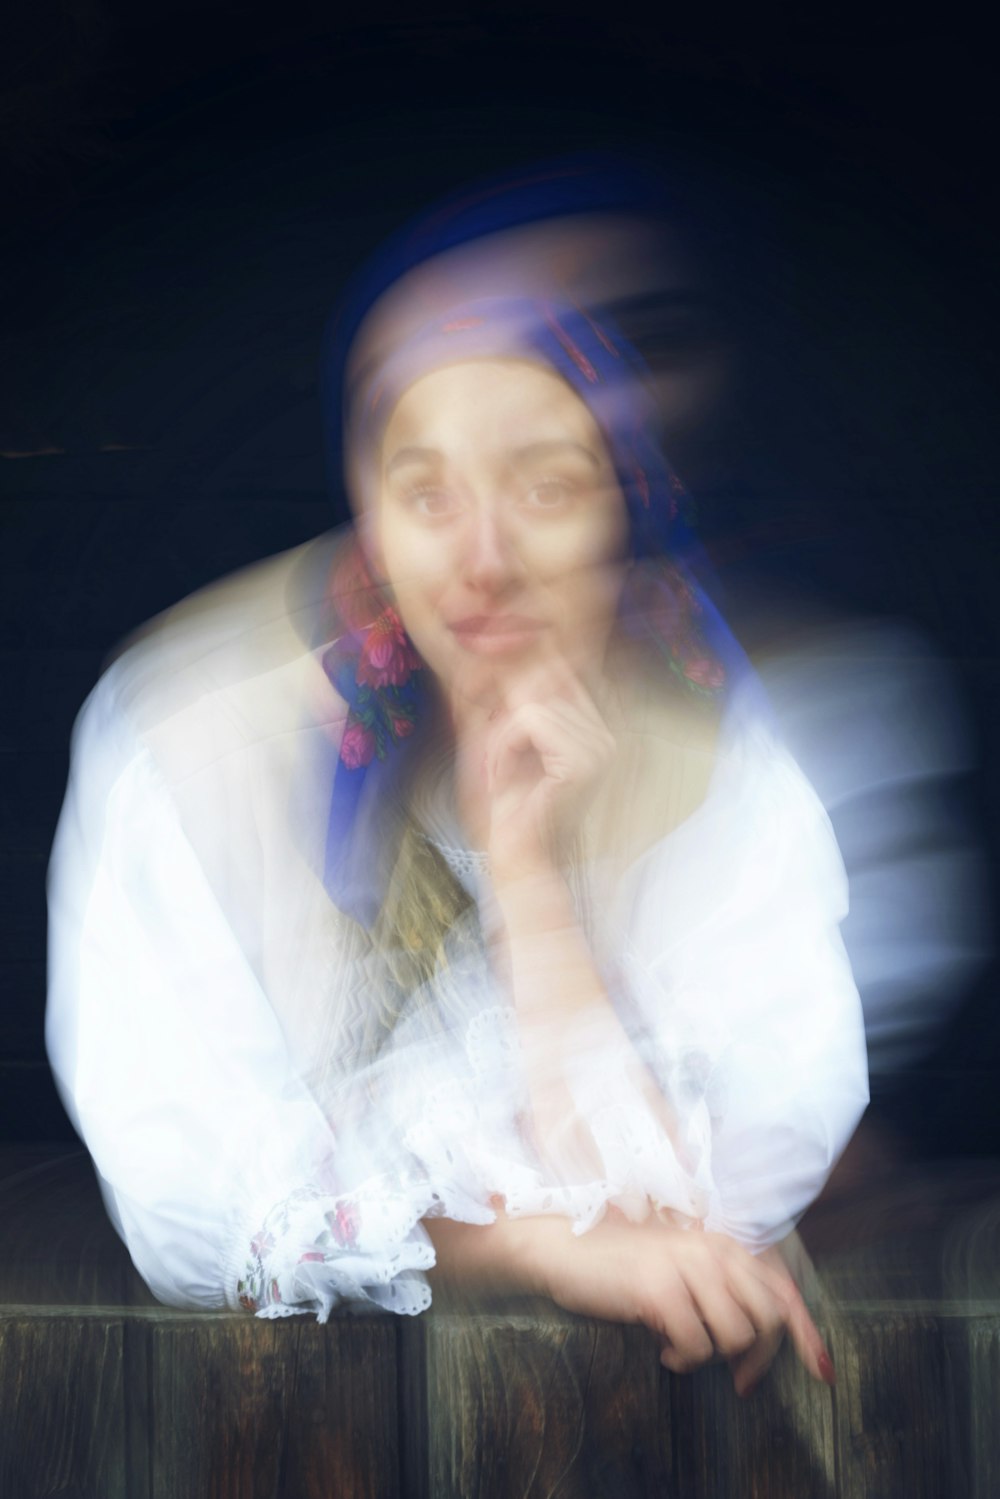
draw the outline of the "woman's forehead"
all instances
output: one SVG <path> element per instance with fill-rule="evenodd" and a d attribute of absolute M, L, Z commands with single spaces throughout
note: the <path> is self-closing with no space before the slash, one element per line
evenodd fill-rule
<path fill-rule="evenodd" d="M 385 428 L 382 446 L 383 457 L 388 462 L 400 447 L 417 448 L 446 455 L 467 450 L 525 451 L 546 444 L 571 443 L 603 456 L 603 446 L 595 420 L 585 403 L 556 372 L 532 361 L 513 359 L 483 359 L 458 362 L 423 374 L 410 385 L 397 402 Z"/>

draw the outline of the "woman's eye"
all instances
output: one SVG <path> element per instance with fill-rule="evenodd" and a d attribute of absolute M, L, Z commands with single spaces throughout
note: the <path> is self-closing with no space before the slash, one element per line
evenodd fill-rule
<path fill-rule="evenodd" d="M 422 486 L 405 491 L 406 504 L 418 515 L 427 518 L 437 518 L 451 513 L 456 507 L 457 502 L 454 495 L 447 490 L 434 486 Z"/>
<path fill-rule="evenodd" d="M 530 487 L 526 493 L 526 500 L 531 508 L 543 510 L 551 510 L 559 508 L 569 503 L 574 493 L 574 487 L 569 481 L 553 478 L 539 481 Z"/>

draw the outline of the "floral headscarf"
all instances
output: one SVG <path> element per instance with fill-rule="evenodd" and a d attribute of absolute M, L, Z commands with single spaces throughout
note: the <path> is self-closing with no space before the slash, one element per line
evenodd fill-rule
<path fill-rule="evenodd" d="M 370 375 L 354 402 L 347 438 L 361 458 L 357 471 L 374 477 L 380 436 L 400 396 L 418 377 L 442 366 L 479 358 L 513 356 L 536 361 L 563 377 L 593 414 L 606 441 L 628 512 L 630 553 L 635 561 L 620 609 L 621 626 L 654 642 L 667 669 L 693 694 L 715 698 L 750 669 L 729 630 L 694 577 L 695 543 L 688 525 L 689 501 L 683 486 L 664 457 L 655 436 L 655 412 L 645 388 L 644 369 L 635 351 L 604 321 L 600 324 L 580 308 L 548 299 L 482 298 L 452 309 L 415 334 Z M 337 906 L 371 926 L 381 906 L 387 876 L 386 811 L 398 786 L 407 747 L 423 724 L 428 697 L 425 670 L 394 609 L 378 595 L 359 543 L 349 548 L 330 581 L 334 642 L 323 658 L 327 673 L 349 709 L 335 774 L 328 827 L 325 884 Z"/>

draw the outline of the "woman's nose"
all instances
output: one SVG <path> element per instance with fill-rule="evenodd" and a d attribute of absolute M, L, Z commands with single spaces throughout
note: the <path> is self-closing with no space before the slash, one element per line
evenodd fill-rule
<path fill-rule="evenodd" d="M 484 506 L 470 517 L 466 540 L 464 563 L 467 581 L 478 587 L 496 589 L 516 577 L 520 570 L 520 564 L 516 549 L 496 508 Z"/>

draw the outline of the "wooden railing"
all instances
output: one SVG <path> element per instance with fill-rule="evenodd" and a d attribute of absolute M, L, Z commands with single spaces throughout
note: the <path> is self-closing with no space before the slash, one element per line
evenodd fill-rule
<path fill-rule="evenodd" d="M 645 1332 L 558 1314 L 547 1304 L 508 1303 L 472 1312 L 438 1307 L 419 1319 L 339 1316 L 324 1327 L 303 1316 L 268 1322 L 241 1315 L 180 1313 L 155 1305 L 135 1275 L 102 1214 L 86 1159 L 38 1150 L 10 1158 L 0 1180 L 5 1229 L 0 1274 L 0 1485 L 1 1499 L 217 1499 L 349 1499 L 353 1497 L 544 1496 L 585 1499 L 678 1496 L 682 1499 L 824 1499 L 828 1496 L 987 1499 L 1000 1495 L 1000 1298 L 983 1294 L 990 1275 L 980 1246 L 950 1276 L 965 1276 L 964 1295 L 947 1297 L 939 1255 L 932 1278 L 926 1271 L 929 1242 L 844 1248 L 820 1263 L 821 1320 L 839 1375 L 835 1390 L 811 1383 L 787 1350 L 749 1401 L 738 1400 L 721 1365 L 684 1378 L 665 1373 Z M 994 1221 L 980 1203 L 979 1228 Z"/>

